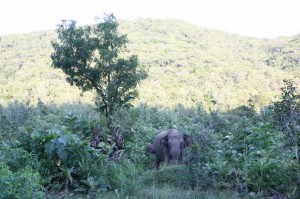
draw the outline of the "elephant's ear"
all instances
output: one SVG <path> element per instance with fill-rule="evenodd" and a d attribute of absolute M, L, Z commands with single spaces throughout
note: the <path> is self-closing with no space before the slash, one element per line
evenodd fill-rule
<path fill-rule="evenodd" d="M 185 146 L 187 147 L 192 145 L 193 144 L 193 140 L 192 137 L 189 136 L 184 134 L 184 138 Z"/>
<path fill-rule="evenodd" d="M 160 146 L 163 147 L 168 147 L 168 136 L 164 136 L 166 137 L 162 137 L 160 140 Z"/>

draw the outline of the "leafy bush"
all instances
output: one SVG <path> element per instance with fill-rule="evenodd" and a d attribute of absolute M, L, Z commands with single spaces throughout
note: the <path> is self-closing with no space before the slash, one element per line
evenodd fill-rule
<path fill-rule="evenodd" d="M 16 172 L 21 169 L 27 167 L 25 166 L 29 166 L 34 169 L 37 170 L 39 169 L 39 163 L 33 155 L 29 153 L 25 150 L 21 148 L 12 148 L 9 146 L 5 145 L 0 148 L 0 161 L 9 167 L 9 168 L 12 172 Z"/>
<path fill-rule="evenodd" d="M 289 153 L 283 150 L 282 146 L 279 141 L 280 135 L 270 124 L 262 124 L 261 125 L 240 133 L 230 134 L 224 138 L 224 149 L 220 158 L 219 162 L 223 162 L 222 163 L 218 169 L 223 178 L 229 181 L 235 181 L 236 185 L 241 185 L 246 188 L 246 192 L 251 190 L 257 192 L 275 190 L 280 193 L 288 193 L 295 188 L 295 179 L 297 182 L 297 175 L 295 171 L 298 167 L 289 155 Z"/>
<path fill-rule="evenodd" d="M 84 139 L 91 136 L 91 132 L 99 125 L 96 120 L 88 119 L 83 118 L 78 116 L 71 112 L 65 117 L 64 118 L 63 123 L 67 130 L 74 133 Z"/>
<path fill-rule="evenodd" d="M 273 106 L 274 114 L 274 122 L 283 134 L 285 135 L 286 139 L 288 139 L 290 143 L 294 145 L 295 149 L 295 156 L 299 164 L 300 164 L 300 133 L 299 129 L 300 117 L 300 96 L 297 91 L 293 81 L 291 80 L 284 80 L 285 86 L 281 89 L 282 91 L 282 100 L 274 103 L 274 108 Z"/>
<path fill-rule="evenodd" d="M 30 145 L 27 146 L 38 159 L 41 165 L 41 174 L 48 179 L 47 183 L 58 184 L 63 188 L 77 189 L 79 191 L 89 191 L 90 188 L 94 189 L 93 186 L 86 186 L 88 181 L 99 179 L 103 174 L 105 177 L 105 171 L 100 169 L 106 156 L 100 153 L 89 145 L 89 141 L 80 140 L 78 136 L 66 130 L 61 132 L 59 131 L 55 132 L 49 131 L 38 131 L 29 129 L 29 135 Z"/>
<path fill-rule="evenodd" d="M 42 182 L 40 174 L 36 170 L 39 166 L 37 160 L 30 154 L 23 149 L 19 148 L 12 148 L 5 146 L 6 147 L 1 147 L 0 152 L 0 198 L 44 198 L 44 194 L 42 188 Z"/>
<path fill-rule="evenodd" d="M 8 104 L 8 106 L 5 110 L 5 114 L 10 123 L 16 127 L 20 127 L 24 125 L 25 124 L 27 120 L 29 120 L 32 114 L 33 110 L 28 106 L 18 101 L 14 101 L 13 103 Z"/>
<path fill-rule="evenodd" d="M 41 198 L 41 199 L 45 198 L 45 196 L 42 189 L 41 182 L 41 177 L 39 173 L 34 170 L 30 167 L 26 167 L 16 172 L 12 172 L 6 165 L 0 162 L 0 198 L 35 198 Z"/>
<path fill-rule="evenodd" d="M 215 174 L 210 166 L 212 162 L 218 161 L 215 159 L 216 155 L 216 144 L 214 140 L 212 132 L 208 129 L 200 134 L 194 136 L 194 145 L 184 150 L 185 155 L 183 156 L 187 166 L 187 179 L 185 183 L 186 184 L 194 188 L 199 187 L 202 189 L 206 189 L 212 186 L 219 176 Z"/>

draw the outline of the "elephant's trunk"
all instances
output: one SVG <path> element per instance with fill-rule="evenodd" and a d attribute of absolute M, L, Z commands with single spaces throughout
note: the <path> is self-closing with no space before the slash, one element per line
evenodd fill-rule
<path fill-rule="evenodd" d="M 180 144 L 177 145 L 179 146 L 175 145 L 175 146 L 173 145 L 170 151 L 170 157 L 171 155 L 170 160 L 170 164 L 179 164 L 180 156 L 181 152 L 180 151 Z"/>
<path fill-rule="evenodd" d="M 179 164 L 179 160 L 177 159 L 171 159 L 170 162 L 170 164 L 173 164 L 178 165 Z"/>

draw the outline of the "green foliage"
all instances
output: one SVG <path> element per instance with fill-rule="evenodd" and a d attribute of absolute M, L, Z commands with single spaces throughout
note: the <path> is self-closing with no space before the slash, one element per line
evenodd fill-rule
<path fill-rule="evenodd" d="M 101 112 L 105 113 L 107 117 L 112 115 L 116 108 L 129 105 L 128 102 L 137 97 L 137 91 L 135 88 L 140 81 L 146 77 L 146 73 L 142 70 L 138 69 L 138 61 L 137 56 L 133 55 L 128 58 L 119 58 L 119 52 L 123 50 L 128 42 L 126 35 L 119 35 L 117 29 L 119 25 L 113 14 L 104 17 L 103 22 L 99 22 L 96 26 L 76 27 L 76 22 L 72 21 L 68 22 L 64 21 L 57 30 L 59 42 L 51 42 L 55 52 L 51 55 L 53 67 L 62 69 L 67 75 L 67 81 L 72 85 L 74 84 L 79 87 L 84 91 L 93 90 L 97 92 L 97 99 L 96 103 L 98 108 Z"/>
<path fill-rule="evenodd" d="M 281 101 L 275 102 L 273 106 L 274 115 L 274 119 L 273 121 L 277 126 L 284 134 L 288 140 L 290 144 L 294 149 L 294 153 L 298 164 L 296 168 L 299 168 L 300 162 L 300 128 L 299 124 L 300 120 L 300 96 L 297 91 L 292 80 L 284 80 L 285 85 L 282 89 L 282 97 Z M 297 189 L 295 195 L 300 196 L 300 177 L 299 172 L 295 180 L 297 185 Z"/>
<path fill-rule="evenodd" d="M 8 106 L 5 110 L 5 114 L 6 118 L 15 128 L 23 126 L 28 119 L 29 121 L 32 111 L 32 109 L 28 106 L 18 101 L 14 101 L 14 102 L 9 104 Z"/>
<path fill-rule="evenodd" d="M 282 88 L 282 100 L 274 103 L 274 116 L 275 122 L 279 128 L 286 136 L 289 141 L 294 145 L 295 149 L 295 154 L 296 158 L 300 165 L 300 125 L 299 127 L 300 119 L 300 96 L 297 92 L 296 88 L 291 80 L 285 80 L 285 87 Z"/>
<path fill-rule="evenodd" d="M 64 119 L 63 125 L 65 126 L 68 131 L 72 132 L 77 135 L 83 139 L 84 139 L 91 136 L 91 132 L 95 129 L 97 125 L 97 121 L 93 119 L 91 119 L 89 120 L 78 116 L 73 113 L 69 113 Z M 103 125 L 103 128 L 107 126 L 105 125 Z"/>
<path fill-rule="evenodd" d="M 44 198 L 45 196 L 42 189 L 42 180 L 40 174 L 36 171 L 39 167 L 39 163 L 33 156 L 23 149 L 19 148 L 12 148 L 8 146 L 2 146 L 0 150 L 0 198 Z"/>
<path fill-rule="evenodd" d="M 268 65 L 272 66 L 273 67 L 281 68 L 282 70 L 286 70 L 295 73 L 295 76 L 299 77 L 299 73 L 297 67 L 298 66 L 299 66 L 300 61 L 299 56 L 300 56 L 299 52 L 300 46 L 300 36 L 298 35 L 290 39 L 286 38 L 282 38 L 278 40 L 278 41 L 273 47 L 269 49 L 270 54 L 270 58 L 266 61 Z"/>
<path fill-rule="evenodd" d="M 39 32 L 21 35 L 11 35 L 0 38 L 0 137 L 3 145 L 0 153 L 1 183 L 9 182 L 8 189 L 1 189 L 4 198 L 20 197 L 18 190 L 22 189 L 22 194 L 42 194 L 42 184 L 49 195 L 63 192 L 73 198 L 95 197 L 106 198 L 237 198 L 255 194 L 256 197 L 299 198 L 299 165 L 294 159 L 292 150 L 296 151 L 296 145 L 292 145 L 271 125 L 269 116 L 287 118 L 292 115 L 292 119 L 289 128 L 296 131 L 298 127 L 297 114 L 291 110 L 297 110 L 298 96 L 296 87 L 299 83 L 299 36 L 280 38 L 272 40 L 249 38 L 206 29 L 174 20 L 162 20 L 140 19 L 118 23 L 109 15 L 104 21 L 92 26 L 77 27 L 75 22 L 62 22 L 58 35 L 53 32 Z M 102 87 L 111 93 L 105 97 L 119 103 L 112 88 L 125 83 L 121 81 L 112 81 L 130 77 L 134 70 L 144 72 L 139 66 L 148 66 L 149 78 L 139 84 L 136 88 L 140 94 L 133 102 L 134 107 L 129 109 L 125 107 L 119 108 L 108 119 L 104 114 L 99 117 L 92 104 L 94 93 L 87 91 L 83 93 L 75 86 L 70 86 L 65 80 L 69 76 L 58 70 L 51 69 L 51 54 L 56 55 L 50 43 L 61 45 L 65 44 L 57 36 L 72 42 L 73 49 L 64 51 L 66 56 L 79 59 L 66 60 L 77 64 L 77 69 L 72 72 L 74 85 L 82 83 L 82 90 L 93 90 L 92 79 L 95 75 L 112 73 L 110 86 L 106 84 Z M 156 134 L 167 128 L 177 128 L 193 137 L 195 144 L 192 148 L 186 148 L 183 157 L 183 165 L 163 168 L 157 171 L 153 169 L 154 156 L 145 154 L 145 148 L 153 139 Z M 286 84 L 282 101 L 277 102 L 278 114 L 269 111 L 270 100 L 279 95 L 283 79 L 293 79 L 293 84 Z M 121 150 L 117 150 L 116 136 L 110 134 L 109 126 L 118 133 L 123 144 Z M 121 48 L 112 49 L 103 42 L 115 34 L 112 43 Z M 99 132 L 99 140 L 91 147 L 95 131 Z M 120 155 L 116 162 L 112 162 L 117 151 Z M 234 190 L 238 187 L 242 194 L 238 197 Z M 98 66 L 104 66 L 98 73 L 94 73 Z M 90 82 L 84 82 L 84 77 L 90 77 Z M 108 77 L 96 80 L 108 82 Z M 139 55 L 139 62 L 136 57 L 130 54 Z M 113 64 L 107 67 L 111 58 Z M 123 63 L 126 71 L 121 71 Z M 99 107 L 105 103 L 100 100 Z"/>
<path fill-rule="evenodd" d="M 209 131 L 207 127 L 210 122 L 207 115 L 203 112 L 202 107 L 187 109 L 179 105 L 175 110 L 169 109 L 161 109 L 154 107 L 147 106 L 145 103 L 135 108 L 127 109 L 120 109 L 113 115 L 112 126 L 119 128 L 122 133 L 123 131 L 125 142 L 125 149 L 124 156 L 130 159 L 136 163 L 141 164 L 148 168 L 153 168 L 154 156 L 145 153 L 147 145 L 152 141 L 156 134 L 166 129 L 173 128 L 177 128 L 189 135 L 196 135 L 203 130 Z"/>
<path fill-rule="evenodd" d="M 182 165 L 176 165 L 172 166 L 164 166 L 159 169 L 160 170 L 149 171 L 145 173 L 144 180 L 147 185 L 156 184 L 154 185 L 162 186 L 166 186 L 166 185 L 178 187 L 182 187 L 189 188 L 190 184 L 187 184 L 188 178 L 188 174 L 187 176 L 188 171 L 186 167 Z"/>
<path fill-rule="evenodd" d="M 148 199 L 171 199 L 175 198 L 180 199 L 193 199 L 197 198 L 218 199 L 222 199 L 227 198 L 236 199 L 241 198 L 234 192 L 236 191 L 228 190 L 217 191 L 215 190 L 210 190 L 206 191 L 198 190 L 185 189 L 180 187 L 164 186 L 158 186 L 152 185 L 145 187 L 144 187 L 139 190 L 132 196 L 125 196 L 121 194 L 117 191 L 108 193 L 104 195 L 100 195 L 102 196 L 99 198 L 116 199 L 126 198 L 135 199 L 143 198 Z"/>
<path fill-rule="evenodd" d="M 119 129 L 124 135 L 125 143 L 122 163 L 109 163 L 105 159 L 109 153 L 113 150 L 114 144 L 108 134 L 104 133 L 96 149 L 90 147 L 91 132 L 97 127 L 102 131 L 105 121 L 94 120 L 99 116 L 85 118 L 86 112 L 79 114 L 67 114 L 57 111 L 55 107 L 49 107 L 41 104 L 38 109 L 31 110 L 55 124 L 61 124 L 60 130 L 35 130 L 27 128 L 28 133 L 24 132 L 24 127 L 20 129 L 21 134 L 16 137 L 21 143 L 15 146 L 22 146 L 28 151 L 33 153 L 39 162 L 35 168 L 41 173 L 46 189 L 54 191 L 67 188 L 75 193 L 87 194 L 91 197 L 103 195 L 107 190 L 115 190 L 119 197 L 136 196 L 147 186 L 168 186 L 186 188 L 197 188 L 206 190 L 212 187 L 221 188 L 232 188 L 240 184 L 247 187 L 250 192 L 270 192 L 271 189 L 279 193 L 296 193 L 295 188 L 296 174 L 298 170 L 297 164 L 292 159 L 289 149 L 283 149 L 282 135 L 269 125 L 258 125 L 261 119 L 251 108 L 241 107 L 228 113 L 214 112 L 210 114 L 206 113 L 201 106 L 189 109 L 179 106 L 175 109 L 160 109 L 144 105 L 129 109 L 119 109 L 112 118 L 112 126 Z M 176 127 L 193 136 L 195 143 L 193 148 L 186 148 L 183 161 L 186 165 L 172 168 L 167 167 L 157 171 L 153 171 L 154 156 L 150 156 L 145 153 L 145 148 L 157 133 L 164 129 Z M 27 165 L 36 165 L 28 160 L 21 158 L 27 154 L 18 152 L 16 157 L 8 151 L 6 156 L 13 161 L 23 162 Z M 173 172 L 179 175 L 167 176 Z M 56 108 L 61 111 L 61 106 Z M 22 140 L 20 136 L 27 138 Z"/>
<path fill-rule="evenodd" d="M 49 179 L 47 183 L 57 183 L 66 188 L 89 191 L 94 191 L 96 185 L 87 184 L 87 182 L 91 180 L 98 181 L 103 173 L 96 168 L 103 166 L 105 156 L 98 151 L 91 147 L 87 141 L 78 139 L 78 136 L 67 131 L 59 132 L 54 132 L 50 131 L 46 132 L 42 131 L 33 131 L 29 129 L 30 146 L 28 146 L 34 155 L 36 155 L 41 165 L 41 174 Z"/>
<path fill-rule="evenodd" d="M 249 190 L 257 192 L 272 190 L 275 190 L 280 193 L 289 193 L 298 185 L 294 182 L 297 181 L 297 166 L 295 161 L 289 156 L 288 151 L 284 151 L 282 145 L 279 141 L 281 137 L 279 133 L 269 124 L 263 124 L 243 132 L 239 132 L 225 136 L 224 141 L 224 148 L 222 152 L 219 156 L 220 159 L 217 161 L 220 167 L 216 171 L 220 172 L 223 177 L 229 181 L 234 180 L 237 184 L 237 186 L 242 186 Z"/>
<path fill-rule="evenodd" d="M 127 51 L 119 51 L 119 58 L 129 57 L 133 54 L 138 55 L 140 65 L 148 67 L 148 78 L 137 87 L 140 96 L 134 100 L 132 104 L 146 103 L 151 106 L 174 108 L 179 104 L 189 107 L 195 107 L 200 102 L 205 110 L 214 110 L 227 111 L 246 104 L 250 98 L 256 111 L 268 105 L 275 96 L 280 94 L 279 88 L 283 86 L 282 79 L 294 79 L 296 85 L 299 85 L 299 64 L 295 61 L 297 57 L 299 42 L 298 36 L 269 40 L 243 37 L 236 35 L 206 29 L 175 20 L 161 20 L 140 19 L 136 20 L 120 22 L 118 27 L 119 35 L 127 34 L 128 40 L 126 47 Z M 54 50 L 51 46 L 51 40 L 58 43 L 57 34 L 53 31 L 47 32 L 37 32 L 20 35 L 9 35 L 1 38 L 0 45 L 0 81 L 4 83 L 0 85 L 0 104 L 5 105 L 16 100 L 25 104 L 28 102 L 35 107 L 39 98 L 47 105 L 58 105 L 82 102 L 92 104 L 95 95 L 91 92 L 82 93 L 76 86 L 71 86 L 65 81 L 66 76 L 62 71 L 51 68 L 51 54 Z M 279 64 L 275 67 L 271 67 L 266 61 L 272 56 L 276 56 L 276 52 L 272 49 L 279 45 L 287 50 L 283 50 L 294 58 L 285 57 L 287 65 L 293 63 L 292 69 L 282 69 L 281 66 L 286 64 Z"/>
<path fill-rule="evenodd" d="M 261 126 L 263 127 L 253 128 L 251 134 L 245 138 L 245 148 L 248 151 L 244 151 L 244 166 L 243 170 L 245 173 L 244 179 L 248 186 L 249 187 L 257 191 L 260 191 L 270 189 L 276 190 L 280 192 L 289 192 L 290 186 L 294 184 L 294 177 L 295 173 L 292 171 L 294 166 L 295 166 L 295 162 L 291 159 L 284 157 L 285 153 L 281 151 L 277 140 L 273 138 L 275 137 L 273 133 L 277 133 L 269 126 Z"/>
<path fill-rule="evenodd" d="M 110 183 L 112 186 L 123 197 L 135 195 L 138 191 L 138 190 L 142 188 L 142 180 L 141 176 L 143 171 L 143 168 L 129 160 L 123 160 L 120 164 L 118 163 L 112 163 L 108 169 L 109 174 L 110 178 Z"/>
<path fill-rule="evenodd" d="M 5 144 L 1 147 L 0 152 L 0 158 L 1 162 L 7 165 L 12 172 L 15 172 L 27 166 L 29 166 L 34 169 L 38 170 L 40 166 L 39 162 L 34 158 L 34 156 L 23 149 L 21 148 L 12 148 L 9 146 Z"/>
<path fill-rule="evenodd" d="M 186 168 L 187 172 L 186 174 L 187 178 L 184 182 L 185 186 L 189 186 L 193 188 L 198 187 L 202 189 L 207 189 L 212 186 L 219 180 L 220 180 L 219 176 L 215 174 L 211 166 L 211 165 L 218 160 L 215 158 L 217 154 L 217 143 L 214 139 L 211 129 L 207 128 L 208 129 L 204 130 L 199 134 L 194 135 L 194 144 L 192 147 L 185 149 L 184 160 L 186 164 Z"/>
<path fill-rule="evenodd" d="M 12 126 L 6 115 L 3 113 L 3 109 L 1 105 L 0 106 L 0 138 L 4 139 L 5 138 L 8 136 L 9 136 L 9 134 L 12 130 Z"/>
<path fill-rule="evenodd" d="M 1 162 L 0 163 L 0 198 L 14 198 L 18 199 L 25 198 L 45 198 L 45 195 L 42 190 L 41 181 L 41 177 L 39 173 L 34 170 L 30 167 L 26 167 L 19 170 L 20 171 L 14 172 L 10 171 L 8 167 Z"/>

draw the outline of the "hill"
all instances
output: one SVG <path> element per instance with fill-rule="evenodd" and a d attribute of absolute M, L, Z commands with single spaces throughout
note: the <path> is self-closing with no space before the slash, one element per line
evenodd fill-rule
<path fill-rule="evenodd" d="M 233 109 L 251 102 L 257 110 L 269 104 L 273 98 L 279 95 L 283 79 L 293 79 L 298 86 L 300 82 L 300 36 L 287 37 L 270 40 L 266 39 L 250 38 L 224 32 L 206 29 L 198 26 L 175 20 L 138 19 L 138 20 L 120 22 L 120 32 L 127 34 L 129 41 L 127 53 L 138 55 L 141 64 L 145 66 L 149 73 L 149 78 L 139 86 L 140 95 L 134 104 L 146 103 L 152 106 L 168 107 L 172 108 L 180 104 L 187 108 L 201 104 L 207 109 L 215 109 L 224 110 Z M 0 104 L 6 104 L 15 100 L 35 105 L 39 99 L 48 104 L 60 104 L 80 102 L 91 104 L 93 99 L 93 93 L 83 93 L 75 87 L 71 87 L 65 80 L 64 74 L 60 70 L 52 69 L 50 55 L 52 51 L 51 42 L 57 38 L 54 31 L 10 35 L 0 38 Z"/>
<path fill-rule="evenodd" d="M 278 112 L 270 110 L 259 113 L 254 112 L 269 105 L 272 100 L 280 95 L 284 79 L 293 79 L 297 87 L 300 85 L 299 60 L 300 36 L 284 37 L 271 40 L 244 37 L 224 32 L 206 29 L 180 21 L 141 19 L 120 22 L 120 32 L 128 34 L 128 49 L 123 55 L 138 54 L 140 62 L 149 71 L 149 77 L 139 85 L 140 97 L 133 102 L 137 107 L 120 109 L 114 114 L 110 125 L 107 118 L 93 110 L 93 92 L 82 93 L 78 88 L 69 86 L 62 71 L 51 68 L 51 42 L 57 38 L 55 31 L 49 31 L 10 35 L 0 38 L 0 138 L 3 142 L 0 146 L 0 182 L 9 186 L 0 186 L 0 198 L 30 198 L 34 193 L 34 198 L 61 197 L 84 198 L 238 198 L 250 196 L 256 198 L 300 198 L 300 169 L 297 140 L 289 137 L 290 129 L 294 129 L 297 134 L 293 138 L 299 136 L 298 128 L 299 120 L 299 95 L 294 94 L 292 86 L 287 88 L 286 93 L 293 93 L 293 102 L 276 103 Z M 170 128 L 175 128 L 185 133 L 180 144 L 180 158 L 184 164 L 164 166 L 158 169 L 151 169 L 156 157 L 144 151 L 153 153 L 152 142 L 157 133 Z M 287 115 L 287 125 L 275 123 L 275 119 L 283 113 Z M 188 148 L 183 139 L 193 138 L 193 145 Z M 282 126 L 288 129 L 289 133 L 282 134 Z M 175 148 L 168 141 L 168 151 Z M 165 157 L 173 158 L 171 153 Z"/>

